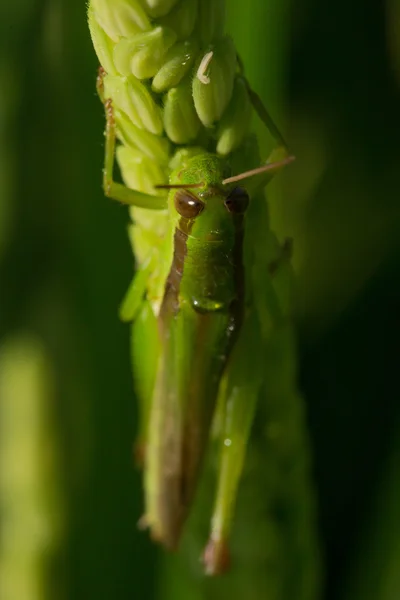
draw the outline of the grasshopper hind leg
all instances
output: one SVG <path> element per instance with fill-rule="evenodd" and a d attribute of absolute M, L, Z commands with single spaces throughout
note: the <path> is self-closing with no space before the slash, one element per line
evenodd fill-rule
<path fill-rule="evenodd" d="M 229 542 L 232 518 L 234 510 L 239 482 L 242 474 L 246 453 L 247 446 L 255 413 L 258 396 L 262 381 L 262 364 L 253 353 L 248 352 L 249 347 L 254 347 L 255 337 L 259 328 L 254 315 L 248 318 L 244 326 L 230 361 L 225 378 L 222 392 L 223 397 L 219 399 L 219 435 L 221 439 L 220 462 L 218 474 L 217 490 L 214 504 L 210 536 L 203 555 L 204 571 L 209 575 L 221 574 L 229 568 L 230 561 Z"/>

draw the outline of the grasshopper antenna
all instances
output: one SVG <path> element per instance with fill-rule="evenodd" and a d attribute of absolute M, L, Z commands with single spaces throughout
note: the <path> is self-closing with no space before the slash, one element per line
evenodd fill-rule
<path fill-rule="evenodd" d="M 247 171 L 231 177 L 227 178 L 222 181 L 223 185 L 225 185 L 246 179 L 266 172 L 278 170 L 283 167 L 289 164 L 295 160 L 295 156 L 289 156 L 279 161 L 272 162 L 254 169 Z"/>

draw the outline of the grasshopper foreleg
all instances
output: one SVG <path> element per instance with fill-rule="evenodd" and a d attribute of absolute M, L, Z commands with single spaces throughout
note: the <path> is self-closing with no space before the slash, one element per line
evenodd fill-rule
<path fill-rule="evenodd" d="M 113 180 L 113 175 L 115 158 L 116 136 L 116 126 L 113 107 L 112 100 L 104 97 L 104 86 L 103 81 L 105 74 L 104 68 L 100 67 L 97 79 L 97 90 L 100 98 L 104 105 L 106 119 L 105 140 L 105 154 L 103 174 L 103 187 L 105 195 L 112 199 L 128 205 L 156 210 L 161 210 L 166 208 L 166 197 L 154 196 L 137 191 Z"/>

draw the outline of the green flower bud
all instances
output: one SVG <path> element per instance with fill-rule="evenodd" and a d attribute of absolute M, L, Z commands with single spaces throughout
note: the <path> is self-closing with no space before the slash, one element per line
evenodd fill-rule
<path fill-rule="evenodd" d="M 170 144 L 167 138 L 158 136 L 135 126 L 125 114 L 119 110 L 115 108 L 115 117 L 118 137 L 123 143 L 131 148 L 140 150 L 144 155 L 153 160 L 158 162 L 163 166 L 168 164 L 170 157 Z"/>
<path fill-rule="evenodd" d="M 105 75 L 104 80 L 104 86 L 105 98 L 112 98 L 114 106 L 124 112 L 131 120 L 134 125 L 141 129 L 145 129 L 150 132 L 157 135 L 161 135 L 163 130 L 161 111 L 160 107 L 156 104 L 151 94 L 145 85 L 132 76 L 129 77 Z"/>
<path fill-rule="evenodd" d="M 167 176 L 164 170 L 154 161 L 145 156 L 141 152 L 125 146 L 119 146 L 116 151 L 116 155 L 123 179 L 126 185 L 132 189 L 151 195 L 157 195 L 161 190 L 155 189 L 154 185 L 164 184 L 168 182 Z"/>
<path fill-rule="evenodd" d="M 149 19 L 141 5 L 139 0 L 91 0 L 90 5 L 94 12 L 95 18 L 107 34 L 114 42 L 118 41 L 120 37 L 130 37 L 138 33 L 150 30 L 151 26 Z"/>
<path fill-rule="evenodd" d="M 174 7 L 166 16 L 159 19 L 159 23 L 175 31 L 178 40 L 181 41 L 189 38 L 192 34 L 196 23 L 198 12 L 198 4 L 199 0 L 180 0 L 179 4 Z"/>
<path fill-rule="evenodd" d="M 166 211 L 156 210 L 158 211 L 152 211 L 147 209 L 130 206 L 129 209 L 130 216 L 133 222 L 140 225 L 140 230 L 151 242 L 151 248 L 159 244 L 161 239 L 165 234 L 165 223 L 168 218 Z M 152 194 L 159 196 L 167 196 L 167 190 L 156 190 Z M 148 260 L 149 254 L 149 250 L 143 257 L 146 260 Z M 150 244 L 146 244 L 147 247 Z"/>
<path fill-rule="evenodd" d="M 164 57 L 166 53 L 176 40 L 176 34 L 171 30 L 165 27 L 157 27 L 148 32 L 136 35 L 128 39 L 121 39 L 114 49 L 114 61 L 116 66 L 120 73 L 127 76 L 132 74 L 139 79 L 143 79 L 152 78 L 163 65 Z"/>
<path fill-rule="evenodd" d="M 190 79 L 188 78 L 177 87 L 170 89 L 165 99 L 164 110 L 164 128 L 169 138 L 176 144 L 186 144 L 192 142 L 197 136 L 201 125 L 193 104 Z"/>
<path fill-rule="evenodd" d="M 201 0 L 199 8 L 199 16 L 197 26 L 202 47 L 206 47 L 219 38 L 223 36 L 223 33 L 225 21 L 225 0 Z"/>
<path fill-rule="evenodd" d="M 94 14 L 93 8 L 89 4 L 88 13 L 88 22 L 93 45 L 100 63 L 106 71 L 108 73 L 113 74 L 117 74 L 117 72 L 113 62 L 113 57 L 114 43 L 111 39 L 100 26 Z"/>
<path fill-rule="evenodd" d="M 191 146 L 187 147 L 178 149 L 172 157 L 169 163 L 169 170 L 174 171 L 179 167 L 183 166 L 192 158 L 199 154 L 204 154 L 204 148 L 200 146 Z"/>
<path fill-rule="evenodd" d="M 232 40 L 228 35 L 215 45 L 210 47 L 210 51 L 205 54 L 199 64 L 193 80 L 193 99 L 198 116 L 205 127 L 211 127 L 218 121 L 219 121 L 231 98 L 237 62 L 236 51 Z"/>
<path fill-rule="evenodd" d="M 187 41 L 176 44 L 169 50 L 165 56 L 163 65 L 154 78 L 152 84 L 152 89 L 159 93 L 167 90 L 179 84 L 192 65 L 198 51 L 198 44 L 193 40 L 187 40 Z"/>
<path fill-rule="evenodd" d="M 218 140 L 216 149 L 218 154 L 226 155 L 230 153 L 241 145 L 249 129 L 252 113 L 252 107 L 245 83 L 242 77 L 236 77 L 232 97 L 227 109 L 223 115 L 217 130 L 217 138 Z"/>
<path fill-rule="evenodd" d="M 249 134 L 245 137 L 241 146 L 231 153 L 229 160 L 231 167 L 232 174 L 236 174 L 250 170 L 261 164 L 261 160 L 258 148 L 257 135 L 249 131 Z M 245 182 L 247 187 L 252 180 L 250 179 Z"/>
<path fill-rule="evenodd" d="M 146 7 L 148 14 L 153 18 L 161 17 L 165 15 L 174 7 L 178 0 L 143 0 Z"/>
<path fill-rule="evenodd" d="M 130 216 L 133 222 L 128 227 L 128 234 L 129 238 L 135 258 L 135 262 L 137 266 L 144 265 L 149 260 L 149 256 L 154 248 L 160 244 L 160 240 L 165 234 L 165 223 L 167 218 L 166 211 L 157 210 L 153 211 L 147 209 L 132 207 L 128 207 Z"/>

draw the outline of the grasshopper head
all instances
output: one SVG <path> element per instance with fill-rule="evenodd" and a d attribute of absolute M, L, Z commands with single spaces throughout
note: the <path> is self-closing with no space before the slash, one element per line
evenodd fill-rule
<path fill-rule="evenodd" d="M 249 203 L 249 196 L 244 188 L 231 184 L 224 185 L 223 181 L 229 174 L 229 166 L 225 159 L 212 154 L 202 154 L 189 160 L 185 167 L 175 171 L 171 177 L 171 187 L 169 199 L 170 214 L 174 216 L 178 227 L 193 238 L 208 242 L 227 241 L 233 237 L 235 228 L 232 220 L 241 221 Z"/>

